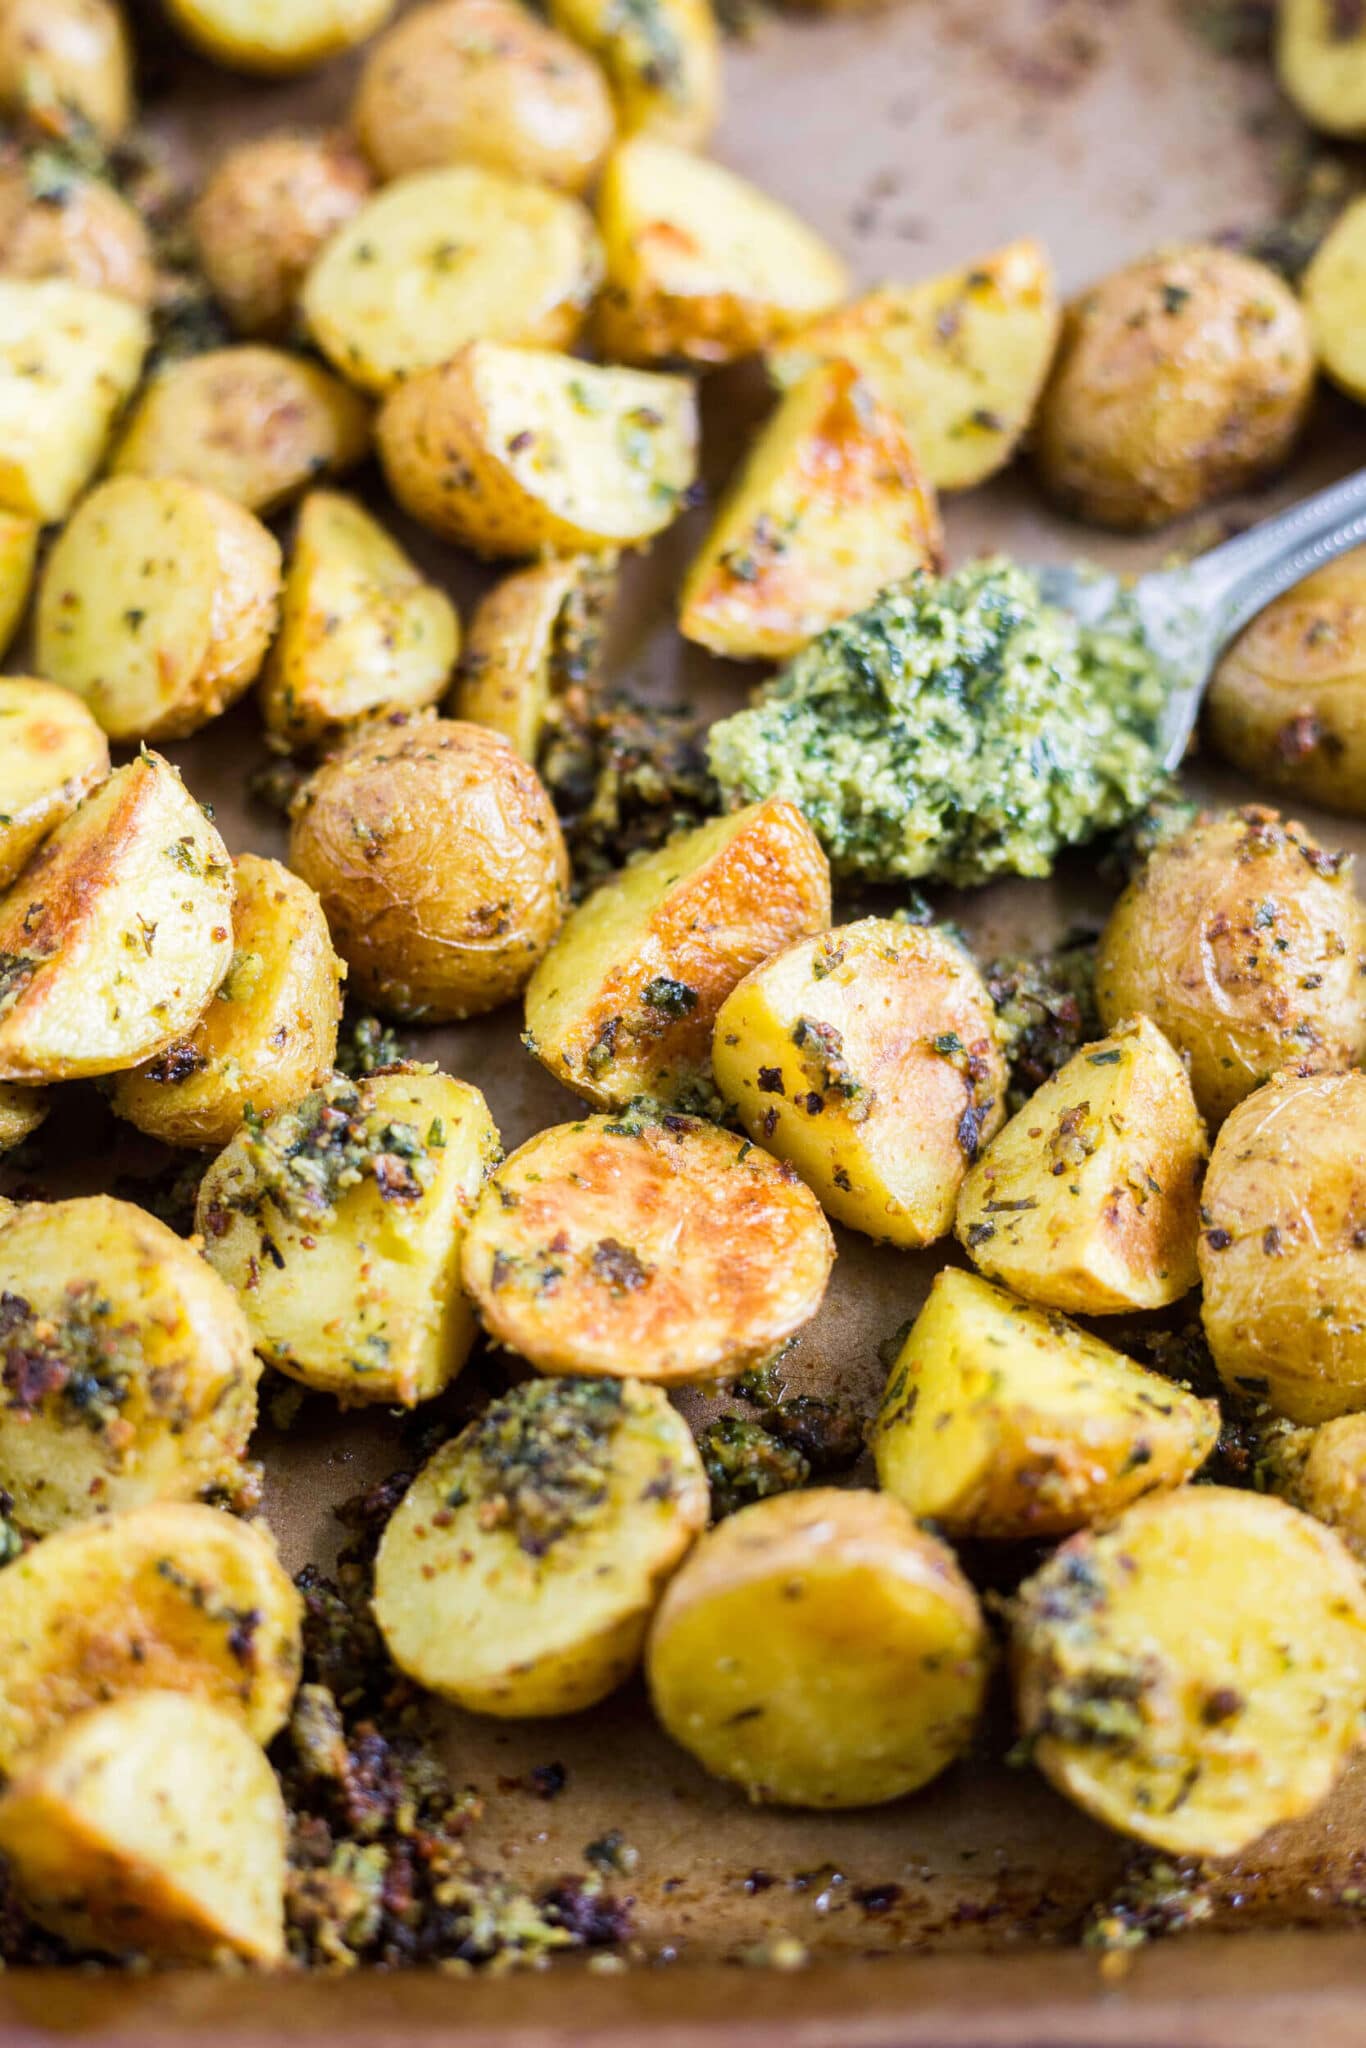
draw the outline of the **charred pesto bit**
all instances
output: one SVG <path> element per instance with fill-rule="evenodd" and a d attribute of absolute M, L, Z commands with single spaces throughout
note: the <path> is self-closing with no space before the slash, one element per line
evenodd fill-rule
<path fill-rule="evenodd" d="M 576 680 L 553 696 L 538 757 L 538 769 L 552 797 L 563 826 L 578 893 L 627 863 L 632 856 L 655 848 L 720 810 L 720 796 L 707 764 L 703 722 L 686 709 L 651 706 L 623 694 L 605 695 L 585 680 Z"/>
<path fill-rule="evenodd" d="M 322 1224 L 334 1219 L 338 1198 L 369 1177 L 386 1200 L 417 1200 L 429 1184 L 434 1170 L 429 1148 L 418 1128 L 400 1120 L 382 1119 L 367 1112 L 359 1089 L 343 1075 L 335 1074 L 295 1106 L 266 1121 L 246 1111 L 248 1181 L 235 1203 L 255 1209 L 264 1200 L 298 1224 Z"/>
<path fill-rule="evenodd" d="M 406 1056 L 406 1043 L 397 1031 L 370 1011 L 347 1006 L 340 1028 L 335 1063 L 336 1069 L 355 1082 L 403 1062 Z"/>
<path fill-rule="evenodd" d="M 610 1487 L 612 1444 L 624 1417 L 624 1393 L 619 1381 L 544 1378 L 518 1385 L 489 1407 L 462 1437 L 461 1479 L 447 1504 L 453 1508 L 475 1502 L 481 1527 L 509 1529 L 525 1554 L 539 1559 L 605 1502 Z"/>
<path fill-rule="evenodd" d="M 761 1423 L 728 1413 L 707 1424 L 698 1436 L 698 1444 L 711 1491 L 712 1518 L 717 1521 L 756 1501 L 804 1486 L 812 1475 L 809 1462 L 797 1447 L 783 1443 L 773 1431 Z"/>
<path fill-rule="evenodd" d="M 1011 1076 L 1007 1105 L 1011 1115 L 1084 1044 L 1098 1037 L 1101 1029 L 1094 998 L 1095 937 L 1088 934 L 1066 939 L 1058 949 L 1035 956 L 1004 956 L 989 963 L 983 973 L 1001 1025 Z"/>

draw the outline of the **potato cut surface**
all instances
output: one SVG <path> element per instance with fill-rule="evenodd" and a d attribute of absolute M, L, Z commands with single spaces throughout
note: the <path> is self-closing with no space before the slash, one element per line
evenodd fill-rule
<path fill-rule="evenodd" d="M 0 279 L 0 508 L 45 523 L 63 518 L 99 464 L 117 413 L 138 381 L 150 337 L 146 315 L 124 299 L 59 279 Z"/>
<path fill-rule="evenodd" d="M 47 1116 L 50 1105 L 47 1091 L 14 1083 L 0 1082 L 0 1154 L 15 1147 L 39 1128 Z M 12 1204 L 2 1204 L 0 1208 L 0 1222 L 4 1221 Z"/>
<path fill-rule="evenodd" d="M 27 677 L 0 677 L 0 888 L 7 888 L 45 837 L 109 773 L 109 752 L 105 734 L 80 698 L 54 684 Z"/>
<path fill-rule="evenodd" d="M 616 590 L 617 558 L 610 553 L 552 557 L 499 579 L 474 610 L 452 700 L 453 715 L 499 732 L 523 759 L 535 764 L 552 700 L 564 690 L 591 681 L 596 671 L 604 618 Z"/>
<path fill-rule="evenodd" d="M 1317 360 L 1333 381 L 1359 401 L 1366 397 L 1366 347 L 1361 334 L 1362 309 L 1366 304 L 1366 201 L 1358 199 L 1344 211 L 1318 248 L 1304 276 L 1301 290 Z"/>
<path fill-rule="evenodd" d="M 27 515 L 0 510 L 0 657 L 6 652 L 26 608 L 33 579 L 40 528 L 37 520 Z"/>
<path fill-rule="evenodd" d="M 170 0 L 168 11 L 176 27 L 194 45 L 222 65 L 251 74 L 290 77 L 360 43 L 382 25 L 392 11 L 394 0 L 292 0 L 284 7 L 275 0 Z"/>
<path fill-rule="evenodd" d="M 719 117 L 721 93 L 721 51 L 716 15 L 708 0 L 643 0 L 643 4 L 625 9 L 617 0 L 550 0 L 548 13 L 553 24 L 592 53 L 606 72 L 616 104 L 621 131 L 630 136 L 642 130 L 683 147 L 701 147 Z"/>
<path fill-rule="evenodd" d="M 1329 1524 L 1360 1564 L 1366 1565 L 1366 1415 L 1361 1412 L 1336 1417 L 1314 1428 L 1289 1430 L 1284 1459 L 1272 1458 L 1269 1469 L 1270 1488 L 1316 1519 Z"/>
<path fill-rule="evenodd" d="M 1366 21 L 1329 0 L 1283 0 L 1277 12 L 1276 69 L 1282 89 L 1314 130 L 1351 139 L 1366 135 Z"/>

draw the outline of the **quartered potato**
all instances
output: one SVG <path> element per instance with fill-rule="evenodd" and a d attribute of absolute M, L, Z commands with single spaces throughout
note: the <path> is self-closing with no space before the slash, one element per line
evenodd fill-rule
<path fill-rule="evenodd" d="M 549 0 L 548 13 L 553 25 L 593 54 L 607 75 L 624 135 L 644 131 L 684 147 L 701 147 L 717 124 L 721 98 L 721 53 L 717 21 L 709 0 L 576 0 Z"/>
<path fill-rule="evenodd" d="M 1087 1524 L 1106 1521 L 1140 1496 L 1179 1485 L 1194 1475 L 1214 1447 L 1220 1428 L 1219 1407 L 1136 1363 L 1055 1313 L 1043 1313 L 975 1275 L 947 1267 L 935 1276 L 930 1295 L 894 1360 L 872 1436 L 880 1486 L 919 1518 L 931 1520 L 953 1538 L 1030 1539 L 1064 1534 Z"/>
<path fill-rule="evenodd" d="M 102 142 L 116 141 L 133 117 L 131 54 L 122 11 L 116 0 L 6 0 L 0 11 L 0 106 L 8 116 L 29 117 L 56 134 L 72 132 L 76 141 L 86 123 Z"/>
<path fill-rule="evenodd" d="M 335 1055 L 344 968 L 333 950 L 326 920 L 316 894 L 279 862 L 244 853 L 233 862 L 232 957 L 227 974 L 194 1028 L 151 1061 L 112 1077 L 108 1095 L 115 1112 L 151 1136 L 174 1146 L 224 1146 L 235 1135 L 249 1111 L 259 1119 L 294 1103 L 331 1071 Z"/>
<path fill-rule="evenodd" d="M 453 715 L 500 733 L 526 762 L 536 763 L 548 713 L 555 699 L 570 687 L 590 681 L 596 671 L 604 618 L 617 587 L 616 555 L 583 553 L 549 558 L 505 576 L 482 597 L 471 620 L 450 707 Z"/>
<path fill-rule="evenodd" d="M 492 556 L 531 555 L 541 550 L 613 549 L 642 543 L 672 524 L 696 477 L 698 428 L 694 388 L 686 379 L 585 363 L 566 355 L 479 342 L 428 374 L 411 378 L 388 397 L 377 422 L 378 449 L 389 485 L 402 508 L 442 537 Z"/>
<path fill-rule="evenodd" d="M 383 180 L 451 163 L 469 163 L 577 193 L 592 183 L 614 136 L 616 117 L 603 73 L 591 58 L 515 0 L 433 0 L 406 13 L 369 51 L 351 111 L 352 124 L 364 150 Z"/>
<path fill-rule="evenodd" d="M 725 1000 L 716 1016 L 712 1055 L 716 1086 L 751 1137 L 795 1168 L 834 1219 L 891 1243 L 919 1248 L 951 1229 L 959 1188 L 978 1150 L 1004 1122 L 1007 1075 L 990 996 L 965 950 L 938 929 L 868 918 L 786 947 L 752 970 Z"/>
<path fill-rule="evenodd" d="M 1053 355 L 1060 321 L 1051 264 L 1041 244 L 1022 238 L 967 267 L 909 286 L 884 285 L 824 317 L 772 353 L 768 367 L 783 389 L 803 380 L 817 364 L 840 360 L 851 364 L 907 429 L 932 485 L 949 491 L 974 485 L 1005 466 L 1029 425 Z"/>
<path fill-rule="evenodd" d="M 463 1230 L 485 1176 L 499 1155 L 498 1135 L 480 1091 L 432 1069 L 395 1067 L 355 1084 L 335 1074 L 296 1104 L 263 1119 L 252 1115 L 201 1182 L 196 1219 L 209 1263 L 239 1294 L 258 1353 L 279 1370 L 348 1404 L 376 1403 L 410 1407 L 439 1393 L 459 1372 L 475 1335 L 473 1310 L 460 1291 L 459 1266 Z"/>
<path fill-rule="evenodd" d="M 127 476 L 110 478 L 86 496 L 51 549 L 40 577 L 36 610 L 36 660 L 41 671 L 85 701 L 109 737 L 129 742 L 184 736 L 216 717 L 242 694 L 258 673 L 276 626 L 281 567 L 279 543 L 249 510 L 200 483 L 173 476 Z"/>
<path fill-rule="evenodd" d="M 45 523 L 63 518 L 99 464 L 116 417 L 138 381 L 150 337 L 146 315 L 127 300 L 61 279 L 0 279 L 0 508 Z"/>
<path fill-rule="evenodd" d="M 540 1132 L 510 1156 L 482 1193 L 462 1249 L 463 1279 L 490 1334 L 543 1372 L 635 1378 L 665 1384 L 735 1375 L 763 1359 L 816 1314 L 835 1254 L 832 1237 L 814 1198 L 792 1173 L 734 1135 L 697 1119 L 669 1114 L 657 1122 L 641 1114 L 615 1120 L 600 1115 Z"/>
<path fill-rule="evenodd" d="M 169 1961 L 221 1961 L 226 1954 L 269 1965 L 283 1960 L 287 1817 L 278 1781 L 262 1750 L 238 1719 L 218 1706 L 175 1692 L 144 1692 L 94 1707 L 59 1728 L 21 1761 L 0 1802 L 0 1848 L 24 1907 L 36 1921 L 78 1945 L 121 1955 L 133 1950 Z"/>
<path fill-rule="evenodd" d="M 766 1498 L 727 1518 L 703 1537 L 665 1593 L 649 1636 L 646 1673 L 655 1710 L 668 1733 L 714 1775 L 741 1785 L 754 1801 L 817 1808 L 846 1808 L 895 1800 L 929 1782 L 964 1752 L 981 1708 L 990 1660 L 989 1639 L 976 1597 L 949 1550 L 887 1495 L 821 1488 Z"/>
<path fill-rule="evenodd" d="M 1272 1456 L 1266 1477 L 1270 1488 L 1313 1517 L 1331 1527 L 1361 1565 L 1366 1565 L 1366 1413 L 1359 1412 L 1334 1418 L 1314 1428 L 1291 1430 L 1281 1456 Z"/>
<path fill-rule="evenodd" d="M 1349 138 L 1366 136 L 1366 17 L 1341 0 L 1281 0 L 1277 13 L 1276 68 L 1281 86 L 1310 126 L 1323 133 Z"/>
<path fill-rule="evenodd" d="M 172 363 L 152 381 L 135 408 L 109 464 L 113 474 L 190 478 L 262 516 L 272 513 L 318 479 L 353 467 L 368 452 L 370 419 L 365 404 L 354 392 L 307 358 L 271 348 L 246 344 L 213 350 Z"/>
<path fill-rule="evenodd" d="M 354 143 L 342 133 L 307 134 L 285 131 L 250 139 L 229 150 L 210 173 L 195 204 L 190 224 L 198 261 L 216 298 L 240 334 L 274 340 L 286 337 L 294 324 L 296 303 L 305 274 L 328 238 L 357 212 L 373 188 L 369 171 Z"/>
<path fill-rule="evenodd" d="M 109 750 L 105 734 L 80 698 L 56 685 L 29 677 L 0 677 L 0 889 L 8 889 L 41 842 L 109 773 Z"/>
<path fill-rule="evenodd" d="M 385 1529 L 376 1563 L 374 1614 L 396 1666 L 419 1684 L 469 1710 L 511 1717 L 558 1715 L 582 1710 L 606 1696 L 634 1670 L 662 1586 L 709 1518 L 709 1488 L 692 1434 L 660 1388 L 632 1380 L 541 1379 L 515 1386 L 437 1452 L 416 1479 Z"/>
<path fill-rule="evenodd" d="M 7 1651 L 0 1677 L 0 1769 L 12 1775 L 20 1758 L 61 1725 L 92 1706 L 145 1691 L 173 1691 L 229 1709 L 260 1745 L 269 1741 L 286 1719 L 299 1674 L 302 1603 L 262 1525 L 248 1524 L 214 1507 L 190 1503 L 160 1503 L 77 1524 L 49 1536 L 0 1572 L 0 1634 Z"/>
<path fill-rule="evenodd" d="M 784 206 L 723 166 L 646 133 L 622 142 L 609 161 L 597 200 L 607 279 L 597 314 L 597 335 L 604 353 L 615 360 L 646 365 L 676 359 L 714 365 L 762 350 L 839 303 L 849 290 L 846 265 L 826 243 Z"/>
<path fill-rule="evenodd" d="M 176 27 L 202 52 L 230 69 L 273 77 L 294 75 L 364 41 L 384 23 L 393 9 L 394 0 L 289 0 L 284 6 L 277 0 L 168 0 L 168 12 Z"/>
<path fill-rule="evenodd" d="M 1334 1534 L 1280 1500 L 1253 1492 L 1198 1485 L 1132 1505 L 1109 1529 L 1074 1536 L 1019 1592 L 1014 1623 L 1017 1701 L 1032 1757 L 1054 1786 L 1103 1823 L 1175 1855 L 1235 1855 L 1270 1827 L 1308 1812 L 1327 1794 L 1359 1740 L 1366 1673 L 1366 1596 L 1358 1566 Z"/>
<path fill-rule="evenodd" d="M 643 1094 L 683 1104 L 706 1085 L 712 1052 L 712 1029 L 719 1007 L 742 977 L 777 950 L 828 925 L 830 913 L 829 867 L 817 840 L 795 807 L 779 798 L 704 824 L 638 860 L 597 889 L 570 917 L 531 979 L 526 992 L 527 1046 L 558 1079 L 601 1108 L 621 1107 Z"/>
<path fill-rule="evenodd" d="M 1041 1306 L 1094 1314 L 1163 1307 L 1181 1298 L 1195 1284 L 1201 1184 L 1209 1147 L 1181 1057 L 1146 1017 L 1139 1017 L 1080 1050 L 1037 1091 L 988 1146 L 963 1183 L 957 1206 L 956 1233 L 981 1271 Z"/>
<path fill-rule="evenodd" d="M 0 1484 L 13 1499 L 13 1516 L 24 1529 L 42 1535 L 84 1518 L 159 1501 L 187 1500 L 234 1492 L 255 1418 L 259 1366 L 237 1301 L 197 1253 L 159 1221 L 125 1201 L 95 1197 L 24 1204 L 0 1221 L 0 1351 L 5 1399 L 0 1408 Z"/>
<path fill-rule="evenodd" d="M 464 164 L 408 174 L 376 193 L 328 242 L 305 280 L 300 306 L 312 337 L 341 374 L 368 391 L 381 392 L 447 362 L 473 340 L 567 347 L 576 339 L 601 277 L 601 256 L 591 215 L 577 198 L 475 165 Z"/>
<path fill-rule="evenodd" d="M 1345 209 L 1324 238 L 1302 278 L 1301 295 L 1315 353 L 1325 372 L 1358 402 L 1366 402 L 1366 342 L 1363 338 L 1362 319 L 1366 298 L 1366 199 L 1359 199 Z"/>
<path fill-rule="evenodd" d="M 223 841 L 166 759 L 147 751 L 113 774 L 65 819 L 0 901 L 0 1079 L 48 1082 L 110 1073 L 152 1057 L 192 1029 L 231 963 L 232 871 Z"/>
<path fill-rule="evenodd" d="M 679 625 L 684 636 L 730 658 L 782 661 L 838 620 L 867 607 L 883 588 L 922 569 L 936 574 L 943 566 L 942 532 L 935 497 L 904 428 L 847 363 L 833 361 L 815 369 L 786 394 L 754 444 L 681 586 Z"/>
<path fill-rule="evenodd" d="M 0 657 L 6 652 L 27 606 L 36 561 L 40 523 L 30 516 L 0 510 Z"/>
<path fill-rule="evenodd" d="M 1096 960 L 1095 999 L 1106 1027 L 1140 1012 L 1150 1017 L 1186 1061 L 1197 1103 L 1212 1126 L 1275 1071 L 1315 1072 L 1350 1066 L 1366 1053 L 1366 910 L 1355 894 L 1351 860 L 1321 848 L 1301 826 L 1263 807 L 1250 807 L 1197 821 L 1188 831 L 1158 847 L 1119 899 L 1101 936 Z"/>
<path fill-rule="evenodd" d="M 59 159 L 36 155 L 0 166 L 0 274 L 23 278 L 59 278 L 125 298 L 142 309 L 152 304 L 158 283 L 148 230 L 136 210 L 106 181 L 65 167 Z"/>
<path fill-rule="evenodd" d="M 45 1090 L 4 1082 L 0 1084 L 0 1154 L 13 1149 L 36 1131 L 46 1118 L 50 1105 Z M 0 1224 L 14 1205 L 0 1202 Z"/>

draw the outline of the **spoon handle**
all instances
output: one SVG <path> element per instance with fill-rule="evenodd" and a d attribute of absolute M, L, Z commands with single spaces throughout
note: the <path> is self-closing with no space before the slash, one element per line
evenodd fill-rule
<path fill-rule="evenodd" d="M 1224 644 L 1276 597 L 1346 550 L 1366 543 L 1366 470 L 1361 471 L 1269 518 L 1197 559 L 1188 570 L 1187 594 L 1215 628 L 1220 644 Z"/>

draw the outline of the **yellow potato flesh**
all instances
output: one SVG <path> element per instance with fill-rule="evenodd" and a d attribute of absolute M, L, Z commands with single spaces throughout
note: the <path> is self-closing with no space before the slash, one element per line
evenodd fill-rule
<path fill-rule="evenodd" d="M 1366 324 L 1362 321 L 1366 302 L 1366 199 L 1359 199 L 1346 209 L 1321 243 L 1306 272 L 1302 284 L 1302 298 L 1317 358 L 1330 377 L 1358 401 L 1366 400 Z"/>
<path fill-rule="evenodd" d="M 50 1106 L 46 1091 L 5 1082 L 0 1084 L 0 1154 L 14 1148 L 41 1126 Z M 0 1203 L 0 1224 L 4 1221 L 13 1205 Z"/>
<path fill-rule="evenodd" d="M 593 53 L 605 71 L 616 103 L 621 132 L 630 135 L 643 131 L 684 147 L 701 147 L 714 128 L 721 108 L 721 59 L 719 30 L 711 0 L 639 0 L 629 7 L 620 0 L 550 0 L 549 15 L 554 26 Z"/>
<path fill-rule="evenodd" d="M 1356 138 L 1366 134 L 1366 22 L 1335 0 L 1281 0 L 1276 14 L 1276 67 L 1281 87 L 1313 129 L 1335 136 Z"/>
<path fill-rule="evenodd" d="M 0 508 L 44 523 L 63 518 L 99 463 L 117 412 L 135 387 L 151 337 L 146 315 L 123 299 L 61 280 L 0 280 Z"/>
<path fill-rule="evenodd" d="M 382 25 L 392 11 L 395 0 L 291 0 L 283 7 L 275 0 L 170 0 L 169 11 L 176 25 L 189 40 L 222 65 L 252 74 L 290 77 L 360 43 Z"/>
<path fill-rule="evenodd" d="M 81 699 L 69 691 L 36 678 L 0 678 L 0 888 L 8 888 L 39 844 L 109 772 L 109 750 L 105 735 Z"/>
<path fill-rule="evenodd" d="M 0 656 L 7 650 L 26 607 L 32 583 L 40 528 L 38 521 L 30 516 L 0 510 Z"/>

